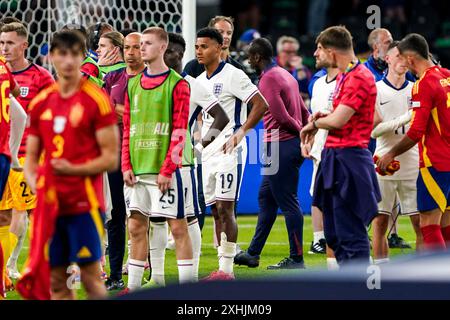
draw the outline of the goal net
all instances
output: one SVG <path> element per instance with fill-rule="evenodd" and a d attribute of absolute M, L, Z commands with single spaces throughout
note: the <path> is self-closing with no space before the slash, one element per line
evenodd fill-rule
<path fill-rule="evenodd" d="M 11 16 L 15 17 L 28 24 L 29 38 L 29 49 L 27 53 L 30 60 L 38 63 L 44 53 L 52 34 L 66 24 L 80 24 L 87 27 L 100 21 L 110 23 L 116 30 L 133 29 L 140 32 L 150 26 L 159 26 L 170 32 L 183 33 L 188 44 L 193 48 L 192 36 L 195 32 L 195 0 L 65 0 L 0 0 L 0 17 Z M 194 12 L 186 12 L 183 17 L 183 8 L 194 8 Z"/>

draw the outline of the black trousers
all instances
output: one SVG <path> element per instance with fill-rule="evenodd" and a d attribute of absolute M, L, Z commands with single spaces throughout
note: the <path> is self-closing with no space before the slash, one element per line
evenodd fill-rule
<path fill-rule="evenodd" d="M 120 169 L 108 174 L 109 182 L 111 193 L 113 209 L 112 212 L 112 219 L 107 223 L 109 257 L 110 267 L 110 278 L 114 280 L 120 280 L 122 277 L 122 266 L 124 258 L 126 241 L 126 211 L 123 191 L 124 187 L 123 176 Z"/>

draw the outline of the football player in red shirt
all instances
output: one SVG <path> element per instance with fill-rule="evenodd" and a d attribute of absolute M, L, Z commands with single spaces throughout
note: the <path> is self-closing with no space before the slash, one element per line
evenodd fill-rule
<path fill-rule="evenodd" d="M 345 27 L 336 26 L 323 30 L 316 40 L 317 51 L 323 51 L 325 60 L 330 66 L 339 68 L 340 73 L 337 78 L 337 83 L 333 98 L 333 112 L 328 115 L 318 114 L 313 115 L 312 121 L 301 130 L 301 139 L 303 144 L 308 144 L 319 128 L 329 130 L 321 162 L 316 177 L 313 204 L 323 211 L 325 237 L 328 245 L 334 252 L 337 260 L 340 265 L 357 260 L 369 263 L 370 249 L 366 227 L 376 215 L 378 210 L 377 204 L 381 198 L 372 158 L 368 145 L 373 124 L 376 96 L 377 92 L 374 78 L 370 71 L 359 62 L 354 53 L 352 43 L 352 36 Z M 304 156 L 309 156 L 307 149 L 302 148 Z"/>
<path fill-rule="evenodd" d="M 418 142 L 420 158 L 419 165 L 420 169 L 417 184 L 417 202 L 420 213 L 420 223 L 425 247 L 429 249 L 444 249 L 450 247 L 450 112 L 450 70 L 435 65 L 430 59 L 429 49 L 426 39 L 418 34 L 409 34 L 399 43 L 398 48 L 401 54 L 406 58 L 409 69 L 420 78 L 415 84 L 413 88 L 411 105 L 413 109 L 413 114 L 409 130 L 402 140 L 395 145 L 390 151 L 380 158 L 377 164 L 384 171 L 394 158 L 412 148 Z"/>
<path fill-rule="evenodd" d="M 28 46 L 28 33 L 26 28 L 22 23 L 14 22 L 5 25 L 1 28 L 0 43 L 0 50 L 20 87 L 20 94 L 17 99 L 27 113 L 29 102 L 42 90 L 54 82 L 52 75 L 45 69 L 29 61 L 25 57 L 25 52 Z M 27 225 L 27 211 L 29 212 L 36 207 L 35 195 L 31 193 L 29 187 L 27 186 L 23 172 L 18 172 L 11 170 L 8 180 L 8 190 L 5 200 L 7 209 L 12 209 L 12 216 L 10 230 L 12 237 L 14 243 L 11 244 L 11 255 L 7 265 L 9 276 L 13 279 L 19 278 L 20 274 L 17 269 L 17 260 L 26 235 Z M 23 135 L 19 151 L 19 162 L 22 166 L 24 161 L 27 132 L 26 130 Z"/>
<path fill-rule="evenodd" d="M 4 58 L 0 56 L 0 82 L 1 86 L 0 99 L 0 199 L 2 199 L 6 187 L 11 165 L 11 159 L 17 156 L 17 148 L 14 155 L 10 148 L 10 137 L 13 141 L 21 139 L 21 133 L 17 136 L 17 130 L 11 130 L 14 119 L 12 110 L 10 108 L 10 92 L 16 97 L 19 93 L 19 88 L 6 64 Z M 4 293 L 5 283 L 10 287 L 10 282 L 8 277 L 6 277 L 4 266 L 5 260 L 9 255 L 10 249 L 10 236 L 9 232 L 10 214 L 10 210 L 5 210 L 0 208 L 0 291 L 0 300 Z"/>
<path fill-rule="evenodd" d="M 104 205 L 102 179 L 102 172 L 109 170 L 115 170 L 118 165 L 118 132 L 115 114 L 108 97 L 94 84 L 84 79 L 79 71 L 85 52 L 85 40 L 75 31 L 62 31 L 55 34 L 51 43 L 50 56 L 58 75 L 58 82 L 42 91 L 30 104 L 30 123 L 25 166 L 25 175 L 32 191 L 37 194 L 38 202 L 36 208 L 40 208 L 40 200 L 49 202 L 48 190 L 55 190 L 57 217 L 54 222 L 54 230 L 49 247 L 49 256 L 51 271 L 51 299 L 74 299 L 74 293 L 67 284 L 69 276 L 67 270 L 71 263 L 77 263 L 81 270 L 81 279 L 89 298 L 100 298 L 106 296 L 105 286 L 101 279 L 100 259 L 102 254 L 102 239 L 104 231 Z M 39 156 L 44 153 L 43 165 L 39 166 Z M 47 227 L 41 226 L 43 230 Z"/>

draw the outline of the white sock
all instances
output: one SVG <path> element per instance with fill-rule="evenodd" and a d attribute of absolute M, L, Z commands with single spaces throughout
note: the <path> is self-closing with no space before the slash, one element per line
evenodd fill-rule
<path fill-rule="evenodd" d="M 128 270 L 128 288 L 131 290 L 135 290 L 141 288 L 142 280 L 144 272 L 145 260 L 143 261 L 132 259 L 130 257 L 129 261 Z"/>
<path fill-rule="evenodd" d="M 177 260 L 178 269 L 179 277 L 179 282 L 180 284 L 189 283 L 193 282 L 193 260 L 191 259 L 187 259 L 183 260 Z"/>
<path fill-rule="evenodd" d="M 157 223 L 151 222 L 152 229 L 152 234 L 150 238 L 150 262 L 152 269 L 151 279 L 157 284 L 161 286 L 165 286 L 165 252 L 168 240 L 168 226 L 167 222 Z"/>
<path fill-rule="evenodd" d="M 236 243 L 228 242 L 226 241 L 227 239 L 226 235 L 223 231 L 221 234 L 221 243 L 219 247 L 218 248 L 219 266 L 219 270 L 225 272 L 223 273 L 232 274 L 233 272 L 233 261 L 236 254 Z"/>
<path fill-rule="evenodd" d="M 199 263 L 201 248 L 201 240 L 202 242 L 201 231 L 198 222 L 197 218 L 196 220 L 192 221 L 188 226 L 188 232 L 191 239 L 192 245 L 193 259 L 193 281 L 196 282 L 198 281 L 198 277 Z"/>
<path fill-rule="evenodd" d="M 373 263 L 376 265 L 389 263 L 390 259 L 387 257 L 388 258 L 374 259 Z"/>
<path fill-rule="evenodd" d="M 27 233 L 29 220 L 27 216 L 25 218 L 25 225 L 21 233 L 18 237 L 18 241 L 8 261 L 7 265 L 9 269 L 17 269 L 17 261 L 20 254 L 21 249 L 22 249 L 25 238 Z"/>
<path fill-rule="evenodd" d="M 331 271 L 339 270 L 339 266 L 337 262 L 336 258 L 327 258 L 327 269 Z"/>
<path fill-rule="evenodd" d="M 324 233 L 324 231 L 317 231 L 319 232 L 314 232 L 313 235 L 314 239 L 314 243 L 318 243 L 320 239 L 324 239 L 325 238 Z"/>

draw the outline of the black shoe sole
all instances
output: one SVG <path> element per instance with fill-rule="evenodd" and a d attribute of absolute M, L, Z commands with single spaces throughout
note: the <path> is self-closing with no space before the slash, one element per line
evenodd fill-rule
<path fill-rule="evenodd" d="M 254 268 L 259 267 L 259 263 L 257 264 L 250 264 L 240 263 L 234 262 L 235 265 L 242 266 L 242 265 L 246 266 L 250 268 Z"/>
<path fill-rule="evenodd" d="M 306 267 L 305 266 L 293 267 L 273 267 L 269 266 L 268 265 L 267 270 L 291 270 L 302 269 L 306 269 Z"/>

